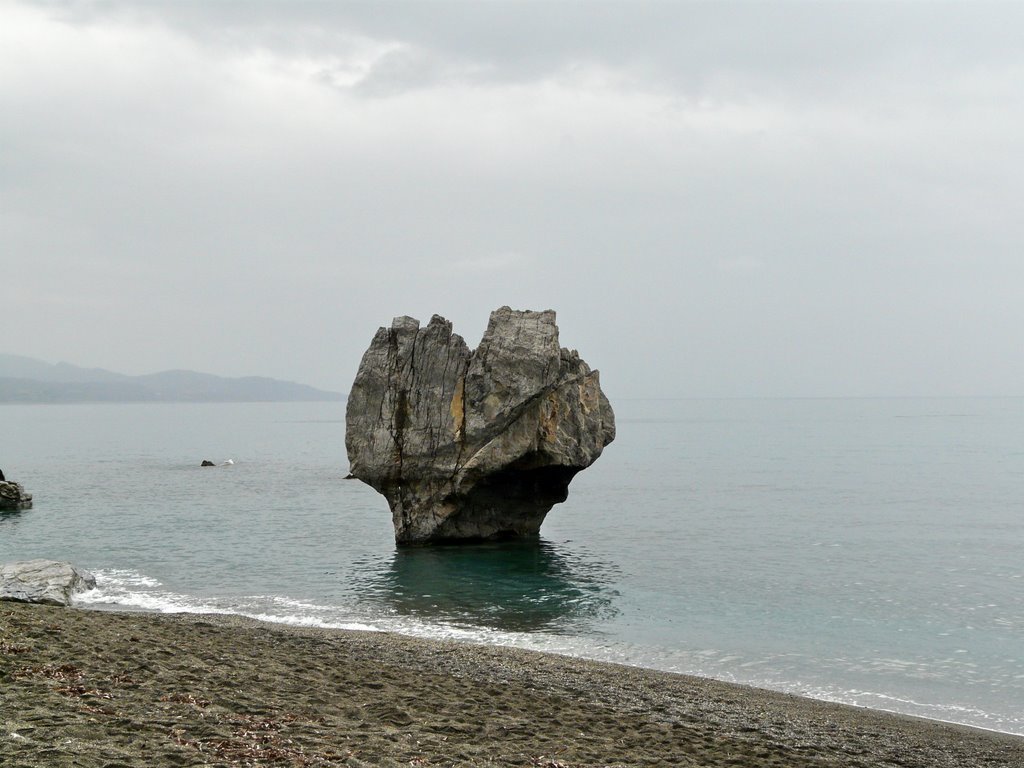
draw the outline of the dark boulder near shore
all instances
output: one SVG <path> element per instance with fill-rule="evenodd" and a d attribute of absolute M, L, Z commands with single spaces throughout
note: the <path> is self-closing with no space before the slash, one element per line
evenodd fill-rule
<path fill-rule="evenodd" d="M 0 511 L 9 511 L 27 509 L 32 507 L 32 494 L 26 491 L 23 485 L 16 482 L 3 480 L 5 481 L 0 481 Z"/>
<path fill-rule="evenodd" d="M 435 314 L 425 329 L 412 317 L 395 318 L 390 328 L 379 328 L 364 356 L 348 399 L 346 445 L 352 474 L 386 496 L 391 510 L 398 544 L 483 540 L 536 535 L 549 509 L 566 499 L 573 476 L 592 464 L 615 437 L 614 413 L 600 386 L 598 370 L 591 370 L 575 351 L 560 347 L 554 311 L 518 311 L 504 307 L 493 312 L 479 346 L 472 352 L 446 319 Z"/>

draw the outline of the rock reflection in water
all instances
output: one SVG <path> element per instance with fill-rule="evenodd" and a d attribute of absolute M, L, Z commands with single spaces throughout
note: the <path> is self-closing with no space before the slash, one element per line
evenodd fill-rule
<path fill-rule="evenodd" d="M 389 568 L 376 574 L 367 574 L 367 582 L 360 591 L 362 598 L 384 604 L 402 614 L 472 626 L 508 631 L 578 631 L 617 614 L 614 602 L 619 593 L 610 585 L 618 582 L 618 568 L 612 564 L 596 560 L 543 540 L 529 541 L 396 549 Z"/>
<path fill-rule="evenodd" d="M 24 510 L 18 509 L 6 509 L 0 508 L 0 525 L 9 524 L 13 524 L 19 521 L 23 517 Z"/>

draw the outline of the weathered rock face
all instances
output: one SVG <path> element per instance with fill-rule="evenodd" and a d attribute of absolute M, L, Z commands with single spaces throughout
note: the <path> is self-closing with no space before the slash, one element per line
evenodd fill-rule
<path fill-rule="evenodd" d="M 96 586 L 95 578 L 89 572 L 78 569 L 69 563 L 38 559 L 0 565 L 0 600 L 68 606 L 73 594 L 91 589 Z"/>
<path fill-rule="evenodd" d="M 515 311 L 505 307 L 493 312 L 480 345 L 472 353 L 448 321 L 436 314 L 424 329 L 411 317 L 396 318 L 390 328 L 379 328 L 363 358 L 348 399 L 346 445 L 352 474 L 385 495 L 391 508 L 397 542 L 407 544 L 536 535 L 550 507 L 566 499 L 572 476 L 592 464 L 615 435 L 613 411 L 599 384 L 599 376 L 573 351 L 560 348 L 554 311 Z"/>
<path fill-rule="evenodd" d="M 0 484 L 0 511 L 26 509 L 32 507 L 32 495 L 25 491 L 24 487 L 19 483 L 8 481 L 2 481 Z"/>

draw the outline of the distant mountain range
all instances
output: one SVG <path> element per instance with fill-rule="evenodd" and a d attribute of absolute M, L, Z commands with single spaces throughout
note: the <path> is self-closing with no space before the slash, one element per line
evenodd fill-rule
<path fill-rule="evenodd" d="M 227 378 L 185 370 L 172 370 L 140 376 L 131 376 L 100 369 L 83 368 L 65 363 L 51 364 L 24 356 L 0 354 L 0 403 L 143 402 L 270 402 L 293 401 L 336 401 L 344 399 L 341 393 L 321 390 L 302 384 L 262 377 Z"/>

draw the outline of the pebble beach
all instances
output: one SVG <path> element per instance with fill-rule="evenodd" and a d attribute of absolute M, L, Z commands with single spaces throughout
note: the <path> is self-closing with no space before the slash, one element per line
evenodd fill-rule
<path fill-rule="evenodd" d="M 828 703 L 692 677 L 512 649 L 426 640 L 380 633 L 298 628 L 221 615 L 126 613 L 4 603 L 0 605 L 0 764 L 13 767 L 58 766 L 543 766 L 550 768 L 605 766 L 811 766 L 966 768 L 1024 766 L 1024 738 Z"/>

